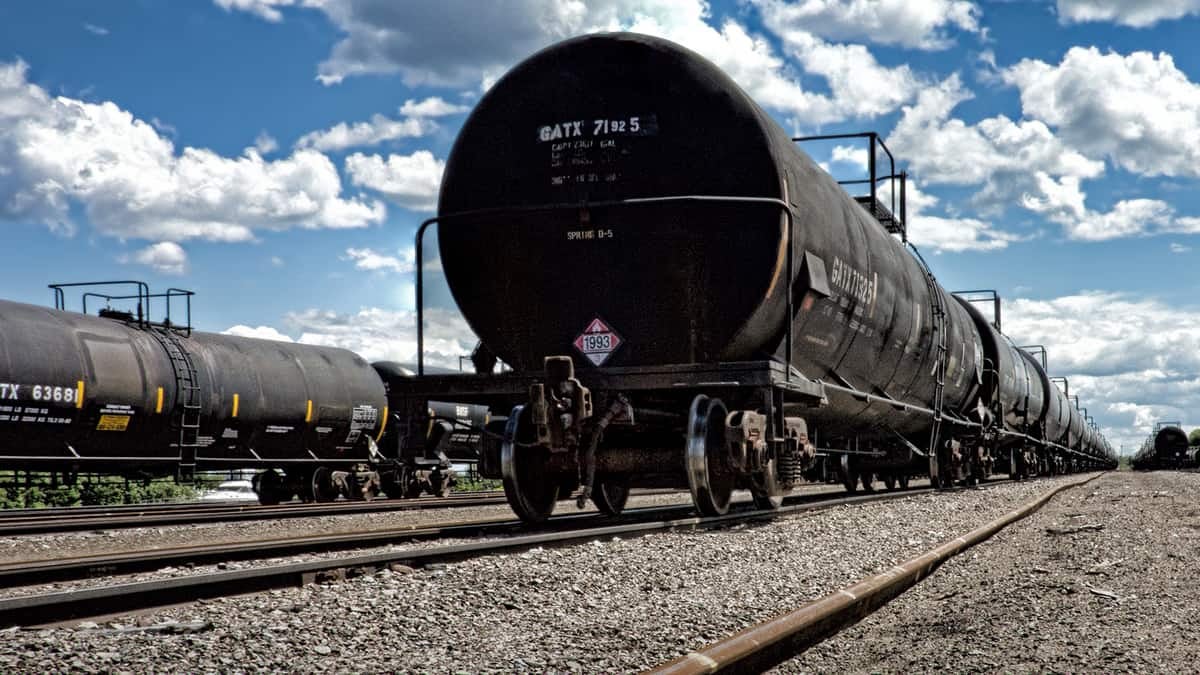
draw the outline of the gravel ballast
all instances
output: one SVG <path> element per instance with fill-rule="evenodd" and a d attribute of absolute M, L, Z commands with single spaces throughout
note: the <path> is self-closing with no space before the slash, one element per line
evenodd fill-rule
<path fill-rule="evenodd" d="M 420 527 L 458 522 L 492 519 L 512 520 L 516 518 L 507 503 L 481 506 L 421 509 L 297 518 L 206 523 L 16 536 L 0 539 L 0 563 L 193 545 L 253 541 L 265 539 L 398 527 Z M 672 494 L 632 495 L 629 501 L 629 508 L 690 503 L 690 496 L 686 491 Z M 596 511 L 590 503 L 580 511 L 571 501 L 558 504 L 556 514 Z"/>
<path fill-rule="evenodd" d="M 260 668 L 308 671 L 624 671 L 640 669 L 688 652 L 755 622 L 797 606 L 910 557 L 992 519 L 1055 486 L 1079 477 L 991 485 L 986 488 L 857 505 L 720 530 L 690 530 L 470 560 L 421 570 L 386 571 L 341 582 L 219 600 L 81 628 L 9 632 L 0 639 L 0 669 L 33 670 L 64 669 L 194 671 L 199 669 Z M 170 620 L 188 622 L 152 631 L 132 630 L 138 623 L 154 627 Z"/>
<path fill-rule="evenodd" d="M 1083 487 L 1063 493 L 1026 520 L 1014 524 L 990 540 L 949 561 L 932 576 L 868 618 L 779 668 L 780 672 L 1163 672 L 1196 672 L 1200 595 L 1196 572 L 1200 549 L 1200 474 L 1172 472 L 1136 473 L 1109 473 Z"/>

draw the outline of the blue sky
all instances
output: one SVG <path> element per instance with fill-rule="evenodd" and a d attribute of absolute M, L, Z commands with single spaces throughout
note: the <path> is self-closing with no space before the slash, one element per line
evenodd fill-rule
<path fill-rule="evenodd" d="M 1200 425 L 1200 346 L 1197 257 L 1200 253 L 1200 49 L 1200 1 L 1059 0 L 1055 2 L 972 2 L 968 0 L 724 0 L 497 1 L 269 0 L 55 2 L 0 4 L 0 298 L 47 304 L 47 282 L 140 277 L 159 289 L 177 285 L 198 291 L 194 320 L 200 328 L 347 346 L 371 358 L 412 359 L 412 237 L 434 202 L 442 162 L 468 109 L 505 68 L 558 39 L 599 29 L 632 29 L 662 35 L 697 50 L 727 70 L 787 128 L 802 134 L 878 130 L 912 172 L 916 188 L 910 231 L 947 289 L 996 288 L 1005 299 L 1005 327 L 1018 343 L 1047 343 L 1053 372 L 1066 375 L 1113 441 L 1133 445 L 1159 417 Z M 472 344 L 462 321 L 445 309 L 431 317 L 434 360 L 451 365 Z M 814 158 L 847 178 L 858 169 L 851 148 L 813 147 Z M 433 290 L 433 305 L 451 307 L 446 290 Z"/>

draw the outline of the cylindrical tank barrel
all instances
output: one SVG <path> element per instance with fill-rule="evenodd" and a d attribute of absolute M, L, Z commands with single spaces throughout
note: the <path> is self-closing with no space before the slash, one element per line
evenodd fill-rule
<path fill-rule="evenodd" d="M 1166 463 L 1181 464 L 1187 461 L 1189 439 L 1187 433 L 1179 427 L 1171 425 L 1163 427 L 1156 432 L 1153 445 L 1155 457 L 1157 461 Z"/>
<path fill-rule="evenodd" d="M 385 393 L 377 375 L 364 360 L 347 350 L 148 326 L 138 322 L 96 317 L 0 300 L 0 466 L 58 466 L 89 470 L 119 467 L 125 469 L 194 461 L 199 466 L 286 466 L 295 463 L 364 461 L 369 437 L 378 433 L 384 421 Z"/>
<path fill-rule="evenodd" d="M 788 323 L 793 333 L 791 362 L 805 374 L 916 405 L 931 406 L 935 389 L 934 365 L 945 337 L 945 407 L 968 409 L 980 382 L 980 337 L 965 310 L 932 282 L 915 258 L 789 138 L 787 134 L 726 75 L 700 56 L 661 39 L 629 34 L 585 36 L 554 45 L 515 67 L 489 90 L 463 126 L 447 162 L 440 198 L 438 239 L 447 280 L 463 314 L 480 338 L 518 371 L 538 370 L 548 354 L 588 355 L 585 333 L 599 324 L 610 337 L 596 362 L 606 367 L 705 363 L 785 357 Z M 810 414 L 847 427 L 911 432 L 929 422 L 893 406 L 869 406 L 849 399 Z M 606 201 L 695 195 L 733 197 L 744 201 L 696 200 L 601 206 Z M 778 200 L 796 215 L 790 222 L 778 203 L 749 203 L 746 199 Z M 452 213 L 489 209 L 491 214 L 452 218 Z M 547 205 L 575 205 L 567 209 L 520 211 Z M 579 367 L 592 368 L 594 362 L 578 357 Z M 790 288 L 793 316 L 786 316 Z"/>

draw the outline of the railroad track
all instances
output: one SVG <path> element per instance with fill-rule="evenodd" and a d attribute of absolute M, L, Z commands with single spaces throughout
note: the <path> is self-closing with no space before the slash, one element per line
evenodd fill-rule
<path fill-rule="evenodd" d="M 297 562 L 23 596 L 0 600 L 0 628 L 16 625 L 35 626 L 85 618 L 121 614 L 204 599 L 300 585 L 318 580 L 365 573 L 396 564 L 416 567 L 538 547 L 566 545 L 615 536 L 632 537 L 678 528 L 708 528 L 851 504 L 880 501 L 933 492 L 931 487 L 856 495 L 807 494 L 789 498 L 779 510 L 761 511 L 740 503 L 737 512 L 717 517 L 690 516 L 691 506 L 662 506 L 631 510 L 618 520 L 592 513 L 555 516 L 546 525 L 551 531 L 530 532 L 517 520 L 480 521 L 435 527 L 349 533 L 318 537 L 128 553 L 104 556 L 10 564 L 0 567 L 5 586 L 84 576 L 90 573 L 109 574 L 218 560 L 277 557 L 294 553 L 384 545 L 420 539 L 495 535 L 501 539 L 412 550 L 403 550 L 344 556 L 319 561 Z"/>
<path fill-rule="evenodd" d="M 133 551 L 0 563 L 0 589 L 93 577 L 136 573 L 171 566 L 197 565 L 389 545 L 404 542 L 438 539 L 509 535 L 527 529 L 519 520 L 507 517 L 469 521 L 306 535 L 248 541 L 201 544 L 165 548 L 159 547 Z M 660 517 L 687 515 L 693 508 L 690 503 L 626 509 L 624 521 L 642 521 Z M 541 528 L 559 531 L 588 524 L 592 521 L 609 523 L 615 520 L 594 511 L 562 514 L 553 518 Z M 791 503 L 820 500 L 843 494 L 827 488 L 789 497 Z"/>
<path fill-rule="evenodd" d="M 210 504 L 167 504 L 144 506 L 95 507 L 71 507 L 63 509 L 23 509 L 20 513 L 0 512 L 0 536 L 185 524 L 292 518 L 475 506 L 506 503 L 503 493 L 498 491 L 466 493 L 442 498 L 432 497 L 399 500 L 381 499 L 366 501 L 342 501 L 316 504 L 300 502 L 270 506 L 222 502 Z"/>
<path fill-rule="evenodd" d="M 378 499 L 363 501 L 340 501 L 317 504 L 298 502 L 269 506 L 252 503 L 188 503 L 94 507 L 70 507 L 54 509 L 25 509 L 0 511 L 0 536 L 131 528 L 170 525 L 294 518 L 447 508 L 484 506 L 507 503 L 502 490 L 470 493 L 459 493 L 444 497 L 424 497 L 405 499 Z M 665 489 L 632 490 L 631 496 L 646 496 L 679 492 Z"/>
<path fill-rule="evenodd" d="M 1009 525 L 1031 515 L 1061 491 L 1087 484 L 1105 473 L 1097 473 L 1089 477 L 1056 487 L 999 518 L 881 573 L 786 613 L 756 624 L 696 651 L 682 656 L 648 671 L 655 675 L 697 675 L 703 673 L 738 673 L 765 672 L 861 620 L 927 577 L 950 558 L 991 537 Z"/>

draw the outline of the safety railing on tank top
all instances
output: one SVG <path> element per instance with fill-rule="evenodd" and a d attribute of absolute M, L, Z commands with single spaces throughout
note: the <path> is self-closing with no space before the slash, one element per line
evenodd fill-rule
<path fill-rule="evenodd" d="M 101 300 L 108 304 L 115 301 L 136 300 L 136 305 L 133 311 L 118 311 L 110 310 L 110 316 L 119 316 L 144 328 L 155 326 L 172 329 L 189 336 L 192 332 L 191 311 L 191 298 L 195 293 L 189 290 L 174 288 L 169 288 L 165 293 L 152 293 L 147 283 L 137 280 L 119 280 L 115 281 L 82 282 L 51 284 L 47 286 L 54 291 L 55 309 L 67 311 L 65 288 L 94 288 L 132 286 L 137 290 L 132 294 L 126 293 L 120 294 L 95 291 L 86 291 L 81 294 L 81 312 L 88 315 L 88 299 Z M 178 323 L 172 319 L 173 300 L 180 300 L 184 301 L 184 320 Z M 164 319 L 157 322 L 152 319 L 152 302 L 156 299 L 162 300 L 164 305 Z"/>

